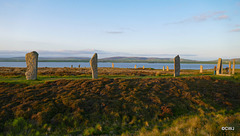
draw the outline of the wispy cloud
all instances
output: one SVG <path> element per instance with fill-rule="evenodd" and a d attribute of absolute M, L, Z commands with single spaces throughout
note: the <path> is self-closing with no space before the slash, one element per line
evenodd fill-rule
<path fill-rule="evenodd" d="M 238 24 L 236 24 L 233 29 L 232 29 L 228 32 L 240 32 L 240 25 Z"/>
<path fill-rule="evenodd" d="M 131 32 L 136 31 L 134 29 L 126 27 L 122 27 L 114 30 L 113 28 L 113 30 L 109 30 L 105 31 L 105 33 L 110 34 L 122 34 L 127 32 Z"/>
<path fill-rule="evenodd" d="M 106 33 L 111 34 L 121 34 L 125 32 L 121 31 L 106 31 Z"/>
<path fill-rule="evenodd" d="M 152 57 L 167 58 L 171 58 L 177 55 L 175 54 L 166 54 L 144 53 L 133 53 L 119 52 L 109 51 L 90 49 L 86 49 L 88 50 L 59 50 L 55 51 L 39 50 L 35 50 L 39 53 L 39 57 L 82 57 L 91 58 L 94 53 L 98 53 L 99 54 L 99 58 L 114 57 L 118 56 L 131 57 Z M 0 50 L 0 58 L 4 58 L 19 57 L 24 57 L 26 53 L 31 52 L 27 50 L 25 51 L 7 50 Z M 180 54 L 181 56 L 186 57 L 194 57 L 198 55 L 190 54 Z"/>
<path fill-rule="evenodd" d="M 237 2 L 237 6 L 239 6 L 240 8 L 240 2 Z"/>
<path fill-rule="evenodd" d="M 225 13 L 225 11 L 218 11 L 216 12 L 212 12 L 206 13 L 196 16 L 192 17 L 193 19 L 191 20 L 198 22 L 205 21 L 214 17 L 217 15 L 220 15 Z"/>
<path fill-rule="evenodd" d="M 85 50 L 58 50 L 54 51 L 42 50 L 35 50 L 39 53 L 39 57 L 93 57 L 91 56 L 95 53 L 98 53 L 100 58 L 105 57 L 109 57 L 119 55 L 129 55 L 128 53 L 120 52 L 114 52 L 99 50 L 91 49 L 87 49 Z M 31 52 L 30 50 L 24 50 L 20 51 L 12 50 L 0 50 L 0 58 L 20 57 L 24 57 L 26 53 Z"/>
<path fill-rule="evenodd" d="M 240 28 L 236 28 L 231 30 L 229 31 L 231 32 L 240 32 Z"/>
<path fill-rule="evenodd" d="M 172 56 L 176 56 L 176 54 L 134 54 L 132 55 L 143 57 L 170 57 L 171 59 Z M 188 57 L 194 57 L 198 55 L 193 54 L 180 54 L 181 56 Z"/>
<path fill-rule="evenodd" d="M 229 16 L 225 15 L 221 15 L 216 18 L 219 20 L 229 19 Z"/>
<path fill-rule="evenodd" d="M 235 27 L 240 27 L 240 25 L 238 24 L 236 24 Z"/>
<path fill-rule="evenodd" d="M 227 19 L 230 17 L 224 14 L 227 12 L 223 11 L 217 11 L 215 12 L 210 12 L 202 14 L 195 16 L 193 16 L 189 18 L 184 19 L 179 21 L 168 23 L 165 25 L 178 24 L 179 24 L 191 22 L 201 22 L 206 21 L 210 19 L 214 19 L 221 20 Z"/>

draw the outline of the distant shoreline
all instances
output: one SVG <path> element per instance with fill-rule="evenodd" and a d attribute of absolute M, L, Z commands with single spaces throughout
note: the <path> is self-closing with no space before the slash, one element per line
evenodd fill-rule
<path fill-rule="evenodd" d="M 102 62 L 117 63 L 174 63 L 173 58 L 157 58 L 139 57 L 111 57 L 107 58 L 104 58 L 98 59 L 98 62 Z M 38 60 L 40 62 L 89 62 L 90 58 L 86 57 L 39 57 Z M 181 59 L 181 63 L 196 64 L 217 64 L 217 61 L 219 60 L 213 60 L 205 61 L 193 60 L 182 58 Z M 25 57 L 14 57 L 12 58 L 0 58 L 0 62 L 25 62 Z M 224 59 L 222 60 L 223 64 L 229 64 L 229 62 L 230 60 L 232 64 L 232 59 Z M 240 58 L 235 58 L 235 60 L 236 64 L 240 64 Z"/>
<path fill-rule="evenodd" d="M 172 61 L 114 61 L 116 60 L 111 61 L 99 60 L 99 62 L 114 63 L 175 63 Z M 40 60 L 37 62 L 89 62 L 89 60 Z M 184 61 L 180 63 L 191 64 L 217 64 L 217 62 L 209 61 L 198 61 L 190 62 Z M 26 62 L 22 60 L 16 61 L 18 60 L 0 60 L 0 62 Z M 223 64 L 230 64 L 227 62 L 223 62 Z M 236 64 L 240 64 L 239 62 L 236 62 Z"/>

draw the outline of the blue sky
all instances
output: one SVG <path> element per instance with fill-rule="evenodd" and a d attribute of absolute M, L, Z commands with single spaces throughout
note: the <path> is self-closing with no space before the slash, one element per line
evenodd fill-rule
<path fill-rule="evenodd" d="M 26 52 L 35 50 L 43 53 L 41 57 L 49 56 L 53 56 L 55 51 L 59 56 L 59 52 L 67 52 L 72 56 L 81 56 L 90 57 L 92 52 L 100 52 L 100 57 L 121 56 L 136 56 L 159 57 L 173 57 L 178 54 L 183 58 L 199 60 L 210 60 L 220 58 L 239 58 L 240 44 L 240 0 L 180 0 L 182 1 L 174 0 L 100 0 L 70 0 L 66 1 L 56 0 L 21 0 L 0 0 L 0 49 L 1 57 L 22 55 Z M 81 54 L 81 52 L 89 52 L 85 54 Z"/>

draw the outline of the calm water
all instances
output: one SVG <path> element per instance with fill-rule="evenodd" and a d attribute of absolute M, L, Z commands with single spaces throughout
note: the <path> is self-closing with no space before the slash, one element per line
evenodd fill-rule
<path fill-rule="evenodd" d="M 173 63 L 119 63 L 114 63 L 114 66 L 118 68 L 134 68 L 134 65 L 136 64 L 138 68 L 143 66 L 146 68 L 162 69 L 164 65 L 165 66 L 169 66 L 169 69 L 173 69 Z M 81 65 L 81 67 L 90 67 L 90 64 L 87 62 L 39 62 L 38 65 L 40 67 L 71 67 L 72 64 L 74 68 L 79 66 L 77 65 Z M 203 68 L 206 69 L 212 69 L 218 64 L 188 64 L 182 63 L 181 65 L 181 69 L 200 69 L 200 65 L 203 65 Z M 26 63 L 24 62 L 0 62 L 0 67 L 26 67 Z M 112 67 L 112 63 L 108 62 L 99 62 L 98 65 L 100 67 Z M 234 66 L 236 69 L 240 69 L 240 65 L 238 64 Z M 223 64 L 223 68 L 228 67 L 228 64 Z"/>

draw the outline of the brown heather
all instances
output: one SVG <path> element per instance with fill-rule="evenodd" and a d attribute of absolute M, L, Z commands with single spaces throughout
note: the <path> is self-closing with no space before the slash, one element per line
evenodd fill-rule
<path fill-rule="evenodd" d="M 153 70 L 149 68 L 145 68 L 144 70 L 141 68 L 136 69 L 126 68 L 103 68 L 99 67 L 98 70 L 99 75 L 116 75 L 135 76 L 154 76 L 157 74 L 166 74 L 173 75 L 173 70 L 166 71 L 158 70 Z M 38 68 L 38 75 L 43 76 L 65 76 L 90 75 L 92 74 L 90 68 L 66 68 L 68 67 L 62 68 L 46 68 L 40 67 L 42 68 Z M 25 76 L 26 68 L 6 67 L 0 67 L 0 76 Z M 181 70 L 181 74 L 199 74 L 199 71 L 195 70 L 196 71 L 191 71 Z"/>
<path fill-rule="evenodd" d="M 74 129 L 79 128 L 81 132 L 85 129 L 97 125 L 99 129 L 105 133 L 115 132 L 113 134 L 120 134 L 128 130 L 134 132 L 143 126 L 151 128 L 157 122 L 167 119 L 173 119 L 181 115 L 188 114 L 205 114 L 201 109 L 214 112 L 220 109 L 226 109 L 230 110 L 239 107 L 240 99 L 240 83 L 214 79 L 208 76 L 201 77 L 173 78 L 139 79 L 141 78 L 128 79 L 114 78 L 116 79 L 103 78 L 94 80 L 90 79 L 72 80 L 64 80 L 48 81 L 44 83 L 36 85 L 32 85 L 8 83 L 0 82 L 0 121 L 1 131 L 7 131 L 4 125 L 7 121 L 16 118 L 22 117 L 32 123 L 40 126 L 48 123 L 53 131 L 58 129 L 67 133 Z M 47 73 L 41 68 L 38 73 L 42 74 Z M 24 69 L 20 69 L 18 71 L 24 71 Z M 99 72 L 104 72 L 101 68 Z M 51 71 L 57 73 L 57 70 Z M 91 69 L 83 69 L 88 71 Z M 48 74 L 52 73 L 49 70 Z"/>

